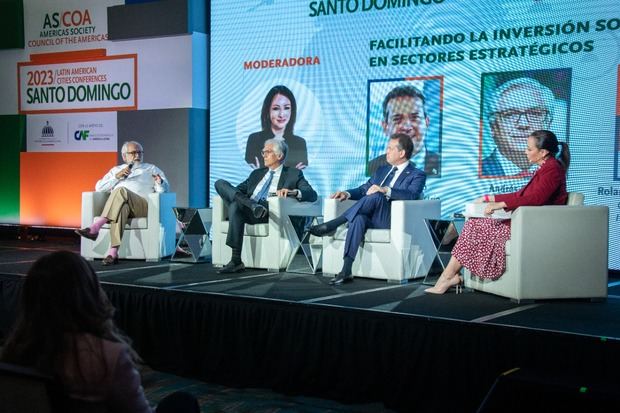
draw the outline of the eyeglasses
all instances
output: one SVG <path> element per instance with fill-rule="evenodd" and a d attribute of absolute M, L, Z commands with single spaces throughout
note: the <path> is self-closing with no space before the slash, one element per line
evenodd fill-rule
<path fill-rule="evenodd" d="M 495 112 L 504 121 L 515 124 L 520 123 L 523 115 L 528 123 L 541 125 L 547 121 L 549 114 L 548 110 L 544 109 L 537 109 L 528 109 L 523 111 L 515 110 L 510 110 Z"/>
<path fill-rule="evenodd" d="M 131 152 L 126 152 L 126 154 L 134 156 L 138 155 L 142 155 L 143 153 L 143 151 L 129 151 Z"/>
<path fill-rule="evenodd" d="M 263 156 L 268 155 L 274 153 L 274 151 L 272 150 L 261 150 L 261 155 Z"/>

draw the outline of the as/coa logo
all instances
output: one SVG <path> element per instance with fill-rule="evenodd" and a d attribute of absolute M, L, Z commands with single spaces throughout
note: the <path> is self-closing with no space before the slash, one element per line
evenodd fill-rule
<path fill-rule="evenodd" d="M 92 25 L 92 22 L 88 8 L 84 11 L 78 10 L 51 13 L 47 13 L 44 18 L 43 29 L 57 28 L 62 25 L 63 27 Z"/>

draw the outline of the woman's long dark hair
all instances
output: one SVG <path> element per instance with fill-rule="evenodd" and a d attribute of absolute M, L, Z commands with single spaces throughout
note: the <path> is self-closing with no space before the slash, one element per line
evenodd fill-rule
<path fill-rule="evenodd" d="M 4 361 L 32 367 L 51 375 L 57 375 L 63 368 L 62 356 L 74 355 L 77 362 L 76 339 L 77 335 L 87 333 L 100 338 L 118 342 L 127 342 L 118 331 L 113 321 L 114 309 L 100 285 L 95 272 L 89 263 L 79 255 L 68 251 L 58 251 L 39 258 L 30 268 L 23 284 L 18 318 L 6 343 L 1 357 Z M 137 357 L 129 347 L 132 356 Z"/>
<path fill-rule="evenodd" d="M 546 130 L 538 130 L 529 135 L 536 140 L 536 145 L 538 149 L 545 149 L 560 162 L 566 171 L 568 170 L 570 163 L 570 151 L 567 143 L 563 142 L 559 142 L 556 136 L 553 132 Z"/>
<path fill-rule="evenodd" d="M 292 136 L 296 119 L 296 115 L 297 107 L 295 98 L 291 90 L 282 85 L 277 85 L 270 89 L 265 98 L 262 106 L 261 115 L 261 125 L 263 132 L 272 131 L 271 127 L 270 108 L 274 97 L 278 94 L 285 96 L 291 101 L 291 113 L 289 121 L 285 127 L 284 136 Z"/>

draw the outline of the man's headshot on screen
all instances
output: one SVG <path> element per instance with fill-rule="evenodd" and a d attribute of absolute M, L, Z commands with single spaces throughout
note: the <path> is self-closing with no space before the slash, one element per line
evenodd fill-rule
<path fill-rule="evenodd" d="M 426 107 L 426 98 L 422 91 L 413 85 L 401 85 L 392 89 L 383 99 L 381 127 L 387 143 L 390 136 L 399 133 L 409 136 L 413 144 L 413 151 L 411 160 L 417 168 L 424 170 L 428 176 L 439 175 L 439 155 L 428 149 L 425 141 L 431 120 Z M 388 165 L 384 154 L 369 161 L 368 171 L 371 175 L 381 166 Z"/>
<path fill-rule="evenodd" d="M 555 103 L 555 97 L 551 89 L 531 77 L 521 77 L 501 83 L 491 94 L 486 106 L 487 110 L 487 122 L 495 147 L 491 153 L 481 158 L 481 176 L 517 177 L 531 175 L 531 165 L 525 153 L 528 137 L 532 132 L 542 129 L 550 129 L 554 117 Z"/>

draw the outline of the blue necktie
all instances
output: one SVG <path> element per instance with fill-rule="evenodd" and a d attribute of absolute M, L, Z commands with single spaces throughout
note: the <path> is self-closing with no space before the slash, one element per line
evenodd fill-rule
<path fill-rule="evenodd" d="M 256 201 L 260 201 L 264 199 L 266 199 L 275 171 L 270 170 L 272 171 L 269 171 L 269 176 L 264 184 L 262 188 L 253 199 Z"/>
<path fill-rule="evenodd" d="M 385 183 L 389 186 L 391 181 L 393 178 L 397 169 L 397 167 L 395 166 L 393 166 L 389 173 L 386 176 L 381 182 L 379 185 L 381 187 Z"/>

